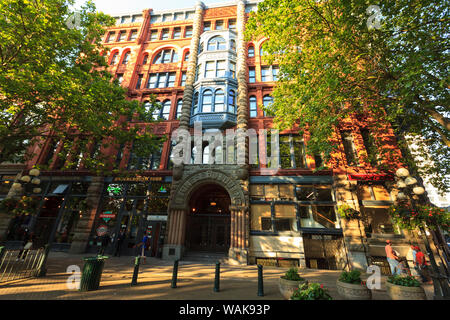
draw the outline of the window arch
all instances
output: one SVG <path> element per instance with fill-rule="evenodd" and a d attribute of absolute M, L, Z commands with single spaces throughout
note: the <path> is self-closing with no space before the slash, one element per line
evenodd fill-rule
<path fill-rule="evenodd" d="M 198 110 L 199 98 L 199 93 L 197 92 L 195 92 L 193 100 L 193 115 L 197 114 Z"/>
<path fill-rule="evenodd" d="M 235 113 L 236 109 L 236 95 L 234 90 L 229 90 L 229 95 L 228 108 L 228 112 L 233 113 Z"/>
<path fill-rule="evenodd" d="M 212 37 L 208 42 L 207 49 L 209 51 L 221 50 L 225 50 L 226 48 L 226 42 L 224 38 L 220 36 L 214 36 L 216 37 Z"/>
<path fill-rule="evenodd" d="M 248 57 L 250 58 L 255 56 L 255 49 L 253 45 L 250 45 L 248 48 Z"/>
<path fill-rule="evenodd" d="M 224 112 L 225 110 L 225 98 L 224 91 L 221 89 L 219 89 L 215 91 L 214 100 L 214 112 Z"/>
<path fill-rule="evenodd" d="M 202 112 L 212 112 L 212 99 L 213 95 L 211 90 L 206 90 L 203 92 L 202 101 Z"/>
<path fill-rule="evenodd" d="M 148 63 L 148 56 L 149 56 L 147 53 L 145 54 L 144 55 L 142 64 L 145 65 Z"/>
<path fill-rule="evenodd" d="M 263 103 L 264 107 L 270 107 L 273 103 L 273 97 L 269 95 L 265 95 L 263 98 Z M 272 116 L 271 113 L 265 110 L 264 111 L 264 116 Z"/>
<path fill-rule="evenodd" d="M 119 54 L 117 50 L 116 52 L 112 53 L 111 56 L 110 65 L 115 65 L 117 63 L 117 59 Z"/>
<path fill-rule="evenodd" d="M 189 57 L 190 51 L 188 51 L 190 50 L 186 51 L 184 56 L 184 60 L 186 63 L 189 59 Z"/>
<path fill-rule="evenodd" d="M 257 117 L 257 100 L 255 96 L 251 96 L 249 99 L 249 105 L 250 117 Z"/>
<path fill-rule="evenodd" d="M 153 61 L 153 64 L 158 64 L 173 63 L 178 61 L 178 55 L 175 49 L 163 49 L 165 50 L 161 50 L 155 57 Z"/>
<path fill-rule="evenodd" d="M 129 61 L 131 53 L 129 52 L 131 51 L 127 51 L 124 55 L 122 60 L 122 64 L 125 65 L 127 65 Z"/>

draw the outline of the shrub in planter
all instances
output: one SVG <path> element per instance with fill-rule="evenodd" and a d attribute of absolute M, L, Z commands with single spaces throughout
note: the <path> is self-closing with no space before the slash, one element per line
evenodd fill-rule
<path fill-rule="evenodd" d="M 306 283 L 302 285 L 299 288 L 294 291 L 290 299 L 293 300 L 332 300 L 332 298 L 329 294 L 327 289 L 325 288 L 324 288 L 323 284 L 316 283 L 312 283 L 308 284 Z"/>
<path fill-rule="evenodd" d="M 299 275 L 298 270 L 297 268 L 290 268 L 285 274 L 285 275 L 280 277 L 279 284 L 280 293 L 282 294 L 285 299 L 289 299 L 294 291 L 301 285 L 308 282 L 307 281 Z"/>
<path fill-rule="evenodd" d="M 396 275 L 388 278 L 386 283 L 387 291 L 392 300 L 426 300 L 425 292 L 423 288 L 418 280 L 411 276 L 406 276 Z"/>
<path fill-rule="evenodd" d="M 349 272 L 343 271 L 337 281 L 337 289 L 339 294 L 344 298 L 348 300 L 371 300 L 372 296 L 371 290 L 367 288 L 366 284 L 360 278 L 361 274 L 359 270 L 353 270 Z"/>

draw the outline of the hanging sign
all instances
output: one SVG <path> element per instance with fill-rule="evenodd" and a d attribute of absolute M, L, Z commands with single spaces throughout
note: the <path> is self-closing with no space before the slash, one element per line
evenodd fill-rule
<path fill-rule="evenodd" d="M 98 236 L 102 236 L 106 234 L 108 231 L 108 227 L 105 225 L 100 225 L 96 230 L 96 232 Z"/>
<path fill-rule="evenodd" d="M 110 220 L 115 218 L 116 216 L 116 214 L 115 214 L 110 211 L 107 211 L 105 212 L 101 214 L 100 213 L 100 218 L 104 218 L 102 219 L 107 222 Z"/>

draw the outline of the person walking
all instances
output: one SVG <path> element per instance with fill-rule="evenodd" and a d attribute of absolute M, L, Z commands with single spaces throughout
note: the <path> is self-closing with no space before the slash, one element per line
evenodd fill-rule
<path fill-rule="evenodd" d="M 107 233 L 106 233 L 100 237 L 101 245 L 98 255 L 101 256 L 103 256 L 105 252 L 106 249 L 111 241 L 111 238 L 109 234 Z"/>
<path fill-rule="evenodd" d="M 121 229 L 117 237 L 117 239 L 115 251 L 114 256 L 120 256 L 121 247 L 125 239 L 126 234 L 125 233 L 125 229 Z"/>
<path fill-rule="evenodd" d="M 425 256 L 418 246 L 415 247 L 416 255 L 416 259 L 415 263 L 417 267 L 417 269 L 423 283 L 430 283 L 433 282 L 429 280 L 428 273 L 428 264 L 427 264 Z"/>
<path fill-rule="evenodd" d="M 392 275 L 400 275 L 401 271 L 399 267 L 399 258 L 396 254 L 394 249 L 392 248 L 392 244 L 391 240 L 387 240 L 386 243 L 385 249 L 387 260 L 389 264 Z"/>
<path fill-rule="evenodd" d="M 419 274 L 418 269 L 416 265 L 416 253 L 417 253 L 415 245 L 411 245 L 407 255 L 408 259 L 408 265 L 411 271 L 411 272 L 414 277 L 419 277 Z"/>
<path fill-rule="evenodd" d="M 143 258 L 143 262 L 144 264 L 146 260 L 145 251 L 146 249 L 147 251 L 150 247 L 149 239 L 150 241 L 149 234 L 145 233 L 142 240 L 141 241 L 137 246 L 137 247 L 141 247 L 141 257 Z"/>

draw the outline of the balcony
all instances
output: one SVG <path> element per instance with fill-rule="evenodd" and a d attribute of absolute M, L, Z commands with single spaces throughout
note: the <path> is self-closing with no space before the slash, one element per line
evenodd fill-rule
<path fill-rule="evenodd" d="M 212 113 L 198 113 L 195 115 L 191 116 L 190 125 L 193 126 L 195 122 L 202 122 L 202 128 L 216 128 L 231 127 L 236 125 L 236 121 L 237 117 L 235 114 L 226 112 L 214 112 Z"/>

